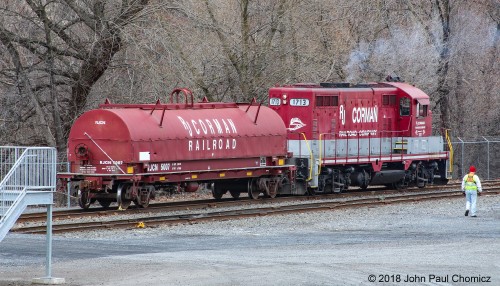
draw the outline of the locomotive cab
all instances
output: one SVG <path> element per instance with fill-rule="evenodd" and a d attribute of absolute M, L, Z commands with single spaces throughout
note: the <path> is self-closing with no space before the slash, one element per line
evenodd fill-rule
<path fill-rule="evenodd" d="M 407 137 L 415 136 L 419 137 L 426 136 L 430 136 L 432 131 L 432 114 L 429 108 L 430 101 L 427 95 L 423 96 L 419 94 L 415 94 L 414 92 L 410 93 L 402 91 L 398 99 L 398 114 L 397 118 L 398 122 L 397 126 L 400 136 Z"/>

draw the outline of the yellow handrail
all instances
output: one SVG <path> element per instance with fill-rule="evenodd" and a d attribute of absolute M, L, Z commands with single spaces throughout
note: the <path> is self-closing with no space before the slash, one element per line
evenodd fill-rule
<path fill-rule="evenodd" d="M 305 181 L 309 181 L 312 180 L 312 173 L 314 161 L 312 160 L 314 159 L 313 154 L 308 141 L 304 132 L 299 133 L 303 136 L 310 154 L 310 167 L 309 178 Z"/>
<path fill-rule="evenodd" d="M 452 173 L 453 171 L 453 149 L 450 137 L 448 133 L 449 129 L 445 129 L 445 135 L 448 145 L 450 152 L 450 164 L 449 173 Z"/>
<path fill-rule="evenodd" d="M 326 133 L 320 133 L 319 136 L 319 163 L 317 171 L 317 174 L 319 174 L 321 169 L 322 163 L 322 136 Z"/>

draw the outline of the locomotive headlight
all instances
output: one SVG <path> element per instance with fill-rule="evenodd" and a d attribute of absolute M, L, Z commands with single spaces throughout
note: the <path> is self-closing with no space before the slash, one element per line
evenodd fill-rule
<path fill-rule="evenodd" d="M 287 104 L 287 95 L 285 94 L 282 95 L 283 104 Z"/>

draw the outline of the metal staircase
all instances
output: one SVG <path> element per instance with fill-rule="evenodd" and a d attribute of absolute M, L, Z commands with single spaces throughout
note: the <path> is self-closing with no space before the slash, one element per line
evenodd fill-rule
<path fill-rule="evenodd" d="M 16 221 L 28 205 L 51 205 L 53 202 L 53 194 L 56 188 L 56 173 L 57 153 L 55 148 L 43 147 L 0 147 L 0 242 L 5 237 Z"/>

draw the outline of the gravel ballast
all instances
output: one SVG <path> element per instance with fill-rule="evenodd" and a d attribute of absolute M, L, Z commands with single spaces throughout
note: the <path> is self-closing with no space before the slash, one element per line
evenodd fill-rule
<path fill-rule="evenodd" d="M 54 236 L 52 276 L 65 278 L 68 285 L 373 285 L 500 285 L 500 196 L 481 196 L 478 203 L 478 218 L 464 217 L 465 199 L 451 199 L 339 210 L 288 215 L 268 216 L 219 222 L 151 228 L 72 233 Z M 0 285 L 28 285 L 32 278 L 45 276 L 45 236 L 10 233 L 0 244 Z M 373 274 L 376 281 L 370 282 Z"/>

